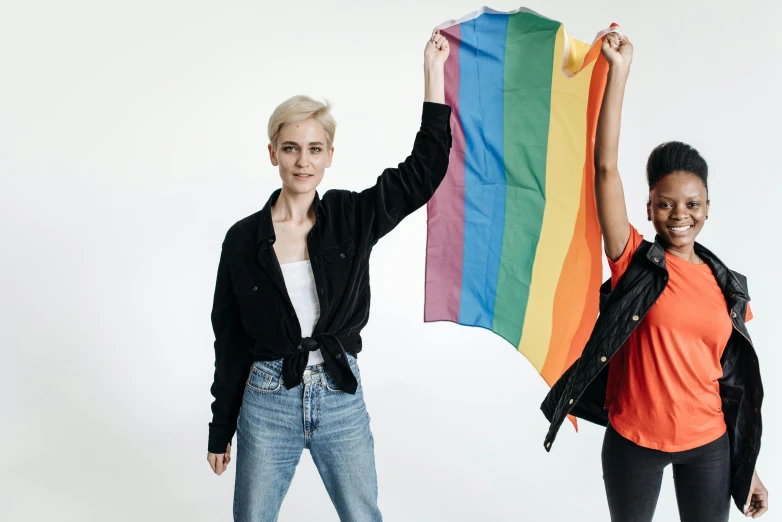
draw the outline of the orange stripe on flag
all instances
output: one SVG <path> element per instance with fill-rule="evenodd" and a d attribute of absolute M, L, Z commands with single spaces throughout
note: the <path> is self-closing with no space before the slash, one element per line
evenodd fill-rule
<path fill-rule="evenodd" d="M 590 251 L 590 245 L 601 245 L 601 233 L 596 214 L 594 188 L 594 144 L 597 121 L 605 87 L 608 68 L 604 58 L 599 54 L 592 73 L 587 110 L 587 147 L 584 168 L 584 179 L 581 190 L 581 204 L 572 241 L 565 260 L 561 276 L 557 286 L 553 312 L 553 328 L 550 347 L 556 348 L 549 351 L 541 375 L 548 384 L 552 385 L 580 355 L 588 339 L 597 317 L 599 302 L 599 289 L 602 278 L 602 252 Z M 577 325 L 573 321 L 579 317 L 571 311 L 580 309 L 583 305 L 583 312 Z M 600 52 L 600 45 L 594 45 L 589 53 Z M 577 430 L 576 418 L 569 415 L 569 419 Z M 568 348 L 568 339 L 573 340 Z"/>

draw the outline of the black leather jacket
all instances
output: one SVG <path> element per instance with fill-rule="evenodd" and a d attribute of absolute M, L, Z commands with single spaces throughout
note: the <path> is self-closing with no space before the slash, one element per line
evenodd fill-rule
<path fill-rule="evenodd" d="M 568 414 L 605 426 L 608 424 L 608 411 L 604 409 L 608 365 L 611 358 L 626 341 L 664 290 L 668 280 L 664 251 L 661 243 L 644 241 L 634 255 L 628 268 L 612 292 L 610 279 L 603 284 L 600 291 L 600 314 L 582 354 L 554 385 L 542 404 L 541 409 L 551 424 L 544 444 L 549 452 L 559 428 Z M 725 296 L 733 325 L 733 332 L 726 345 L 721 361 L 723 376 L 719 381 L 723 412 L 730 441 L 731 463 L 731 494 L 737 507 L 742 510 L 747 498 L 760 447 L 762 429 L 761 410 L 763 391 L 757 355 L 745 325 L 745 315 L 749 299 L 745 277 L 728 269 L 711 251 L 696 243 L 695 251 L 710 267 Z"/>

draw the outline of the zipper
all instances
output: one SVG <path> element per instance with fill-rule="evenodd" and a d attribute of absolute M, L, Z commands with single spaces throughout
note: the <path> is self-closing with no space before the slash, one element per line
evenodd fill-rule
<path fill-rule="evenodd" d="M 739 329 L 736 327 L 732 320 L 731 321 L 732 325 L 735 330 L 743 337 L 747 340 L 747 341 L 753 348 L 754 350 L 754 345 L 750 339 Z M 731 294 L 731 297 L 735 298 L 738 294 Z M 731 309 L 731 314 L 733 315 L 734 313 Z"/>
<path fill-rule="evenodd" d="M 750 339 L 745 335 L 734 325 L 733 324 L 734 329 L 743 337 L 746 339 L 753 348 L 754 350 L 754 345 Z"/>

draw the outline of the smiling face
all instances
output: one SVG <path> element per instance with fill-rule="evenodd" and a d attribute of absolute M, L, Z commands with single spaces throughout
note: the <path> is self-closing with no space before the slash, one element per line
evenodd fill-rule
<path fill-rule="evenodd" d="M 305 194 L 315 190 L 323 178 L 326 168 L 330 167 L 334 150 L 333 146 L 329 146 L 326 134 L 322 126 L 313 118 L 284 125 L 279 132 L 276 149 L 270 144 L 268 148 L 272 165 L 279 167 L 279 171 L 284 189 L 293 194 Z"/>
<path fill-rule="evenodd" d="M 704 225 L 709 209 L 709 201 L 706 187 L 701 178 L 694 174 L 684 171 L 675 171 L 659 179 L 650 192 L 650 200 L 647 206 L 647 213 L 652 222 L 657 233 L 662 239 L 666 246 L 678 249 L 687 249 L 691 247 Z"/>

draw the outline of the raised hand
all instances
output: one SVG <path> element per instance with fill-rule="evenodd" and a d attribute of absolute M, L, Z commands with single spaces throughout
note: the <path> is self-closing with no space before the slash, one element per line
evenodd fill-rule
<path fill-rule="evenodd" d="M 629 68 L 631 61 L 632 63 L 633 45 L 626 36 L 619 33 L 609 33 L 604 37 L 601 49 L 603 55 L 608 62 L 611 68 Z"/>
<path fill-rule="evenodd" d="M 426 68 L 437 67 L 442 67 L 449 55 L 450 50 L 448 40 L 442 35 L 438 29 L 432 37 L 427 42 L 424 53 L 425 60 L 424 64 Z"/>
<path fill-rule="evenodd" d="M 437 30 L 427 42 L 424 53 L 425 102 L 445 103 L 444 91 L 445 87 L 444 72 L 444 64 L 449 54 L 450 49 L 447 39 Z"/>

